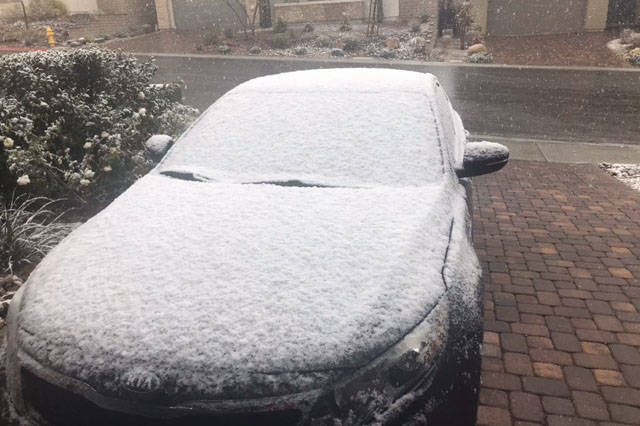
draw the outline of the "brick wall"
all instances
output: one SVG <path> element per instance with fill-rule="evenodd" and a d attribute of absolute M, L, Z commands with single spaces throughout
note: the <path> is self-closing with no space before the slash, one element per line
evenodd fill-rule
<path fill-rule="evenodd" d="M 438 11 L 438 0 L 399 0 L 399 17 L 403 18 L 418 17 L 426 13 L 432 18 L 430 19 L 437 21 Z"/>

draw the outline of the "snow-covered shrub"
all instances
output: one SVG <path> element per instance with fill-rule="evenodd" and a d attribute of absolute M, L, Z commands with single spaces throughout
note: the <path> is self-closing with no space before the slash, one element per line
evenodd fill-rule
<path fill-rule="evenodd" d="M 12 272 L 14 268 L 29 264 L 36 263 L 61 240 L 70 232 L 72 227 L 68 224 L 57 221 L 60 217 L 50 208 L 60 200 L 53 200 L 43 197 L 29 198 L 24 194 L 5 202 L 0 201 L 0 272 Z"/>
<path fill-rule="evenodd" d="M 470 63 L 481 64 L 488 64 L 493 63 L 493 57 L 490 53 L 484 52 L 479 52 L 471 55 L 466 58 L 466 62 Z"/>
<path fill-rule="evenodd" d="M 626 60 L 630 63 L 635 66 L 640 66 L 640 46 L 639 48 L 635 48 L 631 50 L 626 54 L 625 55 Z"/>
<path fill-rule="evenodd" d="M 175 102 L 175 91 L 171 86 L 150 84 L 156 68 L 153 63 L 141 63 L 132 55 L 117 51 L 93 49 L 39 52 L 0 57 L 0 137 L 0 193 L 10 194 L 15 190 L 33 195 L 67 199 L 75 205 L 92 202 L 99 206 L 111 200 L 152 167 L 154 163 L 143 143 L 153 134 L 161 133 L 177 137 L 196 116 L 198 111 Z"/>
<path fill-rule="evenodd" d="M 347 51 L 357 51 L 360 46 L 360 41 L 355 37 L 345 37 L 343 41 L 344 43 L 344 50 Z"/>

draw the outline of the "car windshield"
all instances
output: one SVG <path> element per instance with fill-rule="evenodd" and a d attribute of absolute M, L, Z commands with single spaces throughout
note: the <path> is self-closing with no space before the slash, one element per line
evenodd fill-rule
<path fill-rule="evenodd" d="M 427 96 L 423 93 L 383 92 L 377 93 L 313 91 L 303 93 L 257 92 L 247 93 L 240 91 L 227 95 L 205 113 L 202 119 L 181 139 L 160 166 L 160 173 L 183 178 L 190 176 L 192 180 L 209 180 L 242 183 L 289 182 L 293 181 L 316 186 L 354 186 L 383 185 L 396 186 L 421 185 L 439 180 L 443 174 L 443 162 L 436 124 Z"/>

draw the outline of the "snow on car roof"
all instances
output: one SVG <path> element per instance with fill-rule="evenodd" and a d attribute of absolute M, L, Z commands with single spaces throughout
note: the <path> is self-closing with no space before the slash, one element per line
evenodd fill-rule
<path fill-rule="evenodd" d="M 201 118 L 176 144 L 160 166 L 160 171 L 194 169 L 216 180 L 244 181 L 273 176 L 288 177 L 292 179 L 310 178 L 320 183 L 357 186 L 378 185 L 400 186 L 425 184 L 440 179 L 445 169 L 443 149 L 433 98 L 434 77 L 430 74 L 384 69 L 331 69 L 294 72 L 254 79 L 233 89 L 210 107 Z"/>
<path fill-rule="evenodd" d="M 107 208 L 71 234 L 43 260 L 29 278 L 20 316 L 20 345 L 30 356 L 60 372 L 88 382 L 101 391 L 117 392 L 131 374 L 152 374 L 165 383 L 174 383 L 167 392 L 200 397 L 247 396 L 292 391 L 316 385 L 315 380 L 281 376 L 278 372 L 312 371 L 359 366 L 390 346 L 425 317 L 445 289 L 441 275 L 450 228 L 452 191 L 446 182 L 418 187 L 334 188 L 306 188 L 193 182 L 151 174 L 137 182 Z"/>

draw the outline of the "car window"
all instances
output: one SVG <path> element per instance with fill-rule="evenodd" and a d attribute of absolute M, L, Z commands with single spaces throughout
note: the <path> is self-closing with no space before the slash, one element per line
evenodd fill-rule
<path fill-rule="evenodd" d="M 437 121 L 427 95 L 420 93 L 359 92 L 339 93 L 322 91 L 298 93 L 294 91 L 290 93 L 259 92 L 249 93 L 230 93 L 208 110 L 200 121 L 179 141 L 160 167 L 161 172 L 181 171 L 196 172 L 210 179 L 239 182 L 274 180 L 297 180 L 329 185 L 422 185 L 442 178 L 444 166 Z"/>

